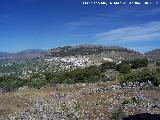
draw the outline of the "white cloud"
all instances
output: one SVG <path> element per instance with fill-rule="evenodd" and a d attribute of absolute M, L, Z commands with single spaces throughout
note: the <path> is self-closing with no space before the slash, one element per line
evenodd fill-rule
<path fill-rule="evenodd" d="M 96 43 L 111 42 L 112 44 L 112 42 L 116 43 L 121 42 L 126 42 L 143 41 L 160 40 L 160 21 L 154 21 L 156 22 L 152 22 L 145 24 L 136 25 L 123 28 L 120 28 L 105 32 L 101 33 L 98 33 L 96 36 L 95 34 L 96 42 Z"/>

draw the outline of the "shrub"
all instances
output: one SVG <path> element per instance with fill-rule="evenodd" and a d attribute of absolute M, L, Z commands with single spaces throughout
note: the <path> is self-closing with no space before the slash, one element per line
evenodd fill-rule
<path fill-rule="evenodd" d="M 35 80 L 31 80 L 27 83 L 28 87 L 35 88 L 39 89 L 44 86 L 48 84 L 47 83 L 45 80 L 41 80 L 37 79 Z"/>
<path fill-rule="evenodd" d="M 126 117 L 126 114 L 123 110 L 125 109 L 121 106 L 116 107 L 112 112 L 112 116 L 111 119 L 114 120 L 121 120 Z"/>
<path fill-rule="evenodd" d="M 119 64 L 117 67 L 117 69 L 120 73 L 125 74 L 125 73 L 129 73 L 131 68 L 130 69 L 130 65 L 126 64 Z"/>
<path fill-rule="evenodd" d="M 78 102 L 76 103 L 75 104 L 75 111 L 78 112 L 80 111 L 81 107 L 79 102 Z"/>
<path fill-rule="evenodd" d="M 52 80 L 54 76 L 52 73 L 47 72 L 43 75 L 45 75 L 45 79 L 48 81 Z"/>
<path fill-rule="evenodd" d="M 146 58 L 142 59 L 138 59 L 130 60 L 126 60 L 122 61 L 122 63 L 118 65 L 117 66 L 117 70 L 120 71 L 118 70 L 122 67 L 120 66 L 129 65 L 131 69 L 136 69 L 142 67 L 147 67 L 149 62 L 148 63 L 148 59 Z"/>
<path fill-rule="evenodd" d="M 157 68 L 156 70 L 157 71 L 155 72 L 160 74 L 160 68 Z"/>
<path fill-rule="evenodd" d="M 156 66 L 160 66 L 160 61 L 157 61 L 156 64 Z"/>
<path fill-rule="evenodd" d="M 66 79 L 62 82 L 65 84 L 74 84 L 76 82 L 72 79 Z"/>
<path fill-rule="evenodd" d="M 148 63 L 148 59 L 146 58 L 142 59 L 139 59 L 133 60 L 129 63 L 131 63 L 131 68 L 136 69 L 140 67 L 147 67 Z"/>
<path fill-rule="evenodd" d="M 129 97 L 128 97 L 124 99 L 122 104 L 127 104 L 132 103 L 132 99 Z"/>
<path fill-rule="evenodd" d="M 97 98 L 96 102 L 97 103 L 94 105 L 99 106 L 102 104 L 101 100 L 98 100 Z"/>
<path fill-rule="evenodd" d="M 120 81 L 121 85 L 122 83 L 133 82 L 131 83 L 137 82 L 141 82 L 139 83 L 151 81 L 152 82 L 154 86 L 159 86 L 160 84 L 160 74 L 155 72 L 156 71 L 151 71 L 148 69 L 142 69 L 144 70 L 130 71 L 129 73 L 125 74 L 118 74 L 120 75 L 116 78 Z"/>
<path fill-rule="evenodd" d="M 156 74 L 152 76 L 154 77 L 153 81 L 152 81 L 154 86 L 159 86 L 160 84 L 160 74 Z"/>
<path fill-rule="evenodd" d="M 101 72 L 104 72 L 109 69 L 116 69 L 116 64 L 112 62 L 106 62 L 102 63 L 100 67 L 101 67 Z"/>
<path fill-rule="evenodd" d="M 24 86 L 25 85 L 27 81 L 26 80 L 22 80 L 21 78 L 10 76 L 3 76 L 1 77 L 0 78 L 0 88 L 1 88 L 7 91 L 11 91 L 19 88 L 20 87 Z"/>
<path fill-rule="evenodd" d="M 58 79 L 59 82 L 62 83 L 68 83 L 66 84 L 70 83 L 68 84 L 73 83 L 82 83 L 95 82 L 99 80 L 99 78 L 103 77 L 103 76 L 99 70 L 98 70 L 96 66 L 92 66 L 87 68 L 82 69 L 78 68 L 80 69 L 77 69 L 67 72 L 61 74 L 57 74 L 55 78 Z"/>

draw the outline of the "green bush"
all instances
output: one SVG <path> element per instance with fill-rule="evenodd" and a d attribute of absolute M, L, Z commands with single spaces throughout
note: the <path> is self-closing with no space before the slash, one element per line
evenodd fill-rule
<path fill-rule="evenodd" d="M 125 104 L 123 105 L 127 104 L 132 103 L 132 99 L 129 97 L 128 97 L 124 99 L 122 104 Z"/>
<path fill-rule="evenodd" d="M 157 61 L 156 64 L 156 66 L 160 66 L 160 61 Z"/>
<path fill-rule="evenodd" d="M 124 63 L 117 65 L 117 69 L 120 73 L 124 74 L 129 73 L 131 68 L 130 65 L 126 64 L 122 64 Z"/>
<path fill-rule="evenodd" d="M 130 64 L 131 62 L 131 67 L 132 69 L 136 69 L 142 67 L 147 67 L 148 65 L 148 59 L 146 58 L 142 59 L 136 59 L 131 61 Z"/>
<path fill-rule="evenodd" d="M 66 79 L 62 82 L 65 84 L 74 84 L 76 82 L 72 79 Z"/>
<path fill-rule="evenodd" d="M 153 85 L 155 86 L 159 86 L 160 84 L 160 74 L 156 73 L 157 74 L 153 75 L 154 79 L 153 80 Z"/>
<path fill-rule="evenodd" d="M 92 67 L 88 67 L 83 69 L 78 68 L 80 69 L 77 69 L 67 72 L 61 74 L 57 74 L 56 77 L 57 80 L 58 78 L 59 83 L 70 83 L 68 84 L 72 83 L 70 84 L 75 83 L 82 83 L 91 82 L 95 82 L 99 80 L 99 78 L 101 78 L 103 76 L 101 72 L 100 72 L 96 66 L 90 66 Z"/>
<path fill-rule="evenodd" d="M 154 86 L 159 86 L 160 84 L 160 73 L 158 73 L 154 71 L 152 71 L 148 69 L 142 69 L 144 70 L 130 71 L 129 73 L 125 74 L 118 74 L 120 75 L 116 78 L 120 81 L 121 85 L 123 83 L 132 82 L 132 83 L 136 82 L 140 82 L 140 83 L 144 82 L 148 82 L 148 80 L 152 82 Z"/>
<path fill-rule="evenodd" d="M 27 83 L 28 87 L 40 89 L 42 87 L 47 85 L 47 82 L 45 80 L 41 80 L 37 79 L 35 80 L 31 80 Z"/>
<path fill-rule="evenodd" d="M 105 62 L 101 64 L 100 69 L 101 67 L 101 72 L 104 72 L 109 69 L 116 69 L 116 63 L 110 62 Z"/>
<path fill-rule="evenodd" d="M 9 91 L 14 90 L 20 88 L 18 87 L 26 86 L 34 88 L 40 88 L 49 84 L 51 85 L 59 83 L 71 84 L 78 83 L 89 83 L 96 82 L 101 78 L 105 76 L 99 71 L 99 70 L 97 66 L 93 66 L 82 69 L 77 69 L 70 71 L 62 73 L 45 73 L 43 77 L 43 75 L 35 74 L 31 75 L 31 76 L 28 80 L 22 79 L 18 77 L 10 76 L 6 76 L 0 77 L 0 88 L 5 89 L 7 91 Z"/>
<path fill-rule="evenodd" d="M 130 60 L 125 60 L 121 62 L 121 63 L 117 65 L 117 69 L 119 72 L 119 69 L 123 68 L 124 65 L 126 65 L 130 66 L 131 69 L 136 69 L 142 67 L 147 67 L 149 62 L 148 63 L 148 59 L 146 58 L 142 59 L 138 59 Z"/>
<path fill-rule="evenodd" d="M 75 104 L 75 111 L 78 112 L 81 110 L 81 107 L 79 102 L 78 102 L 76 103 Z"/>
<path fill-rule="evenodd" d="M 0 88 L 1 88 L 7 91 L 11 91 L 19 88 L 20 87 L 24 86 L 27 82 L 27 81 L 17 77 L 9 76 L 3 76 L 1 77 L 0 78 Z"/>
<path fill-rule="evenodd" d="M 127 116 L 125 112 L 124 111 L 124 107 L 123 106 L 119 106 L 114 109 L 113 110 L 111 113 L 112 116 L 111 117 L 112 120 L 121 120 Z"/>
<path fill-rule="evenodd" d="M 46 81 L 50 81 L 55 77 L 54 74 L 47 72 L 44 74 Z"/>
<path fill-rule="evenodd" d="M 160 68 L 157 68 L 156 70 L 157 71 L 155 72 L 160 74 Z"/>

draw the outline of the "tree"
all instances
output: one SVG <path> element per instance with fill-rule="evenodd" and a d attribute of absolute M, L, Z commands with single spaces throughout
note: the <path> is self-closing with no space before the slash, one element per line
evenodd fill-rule
<path fill-rule="evenodd" d="M 157 61 L 156 64 L 156 66 L 160 66 L 160 61 Z"/>
<path fill-rule="evenodd" d="M 131 63 L 131 68 L 136 69 L 140 67 L 147 67 L 148 63 L 148 59 L 146 58 L 142 59 L 137 59 L 133 60 L 129 63 Z"/>
<path fill-rule="evenodd" d="M 130 65 L 126 64 L 122 64 L 124 63 L 120 64 L 117 66 L 117 70 L 121 73 L 123 74 L 128 73 L 129 73 L 131 68 Z"/>
<path fill-rule="evenodd" d="M 151 81 L 154 86 L 159 86 L 160 84 L 160 73 L 158 73 L 154 71 L 152 71 L 148 69 L 141 69 L 143 70 L 131 71 L 129 73 L 125 74 L 119 74 L 118 79 L 119 80 L 121 84 L 129 82 L 134 82 L 132 83 L 137 82 L 141 83 L 143 82 L 148 83 L 146 82 Z"/>
<path fill-rule="evenodd" d="M 100 67 L 101 67 L 101 72 L 104 72 L 109 69 L 116 69 L 116 63 L 110 62 L 106 62 L 102 63 Z"/>

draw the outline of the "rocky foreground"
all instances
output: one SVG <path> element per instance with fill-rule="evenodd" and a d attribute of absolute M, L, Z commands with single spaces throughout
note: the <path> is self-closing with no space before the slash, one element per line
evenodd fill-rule
<path fill-rule="evenodd" d="M 157 115 L 160 114 L 160 99 L 159 88 L 151 87 L 144 87 L 146 88 L 138 87 L 128 88 L 126 87 L 122 88 L 118 83 L 109 81 L 109 82 L 98 83 L 90 84 L 85 84 L 63 85 L 57 85 L 52 88 L 30 89 L 26 87 L 20 88 L 17 92 L 5 93 L 0 93 L 0 120 L 79 120 L 77 119 L 84 120 L 108 120 L 112 119 L 117 120 L 123 119 L 128 116 L 131 115 L 146 113 L 155 114 Z"/>

